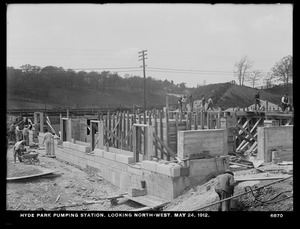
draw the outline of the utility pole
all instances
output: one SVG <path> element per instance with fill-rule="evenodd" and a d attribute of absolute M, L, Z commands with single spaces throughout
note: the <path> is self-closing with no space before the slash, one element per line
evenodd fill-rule
<path fill-rule="evenodd" d="M 146 80 L 145 65 L 146 67 L 145 63 L 145 59 L 147 59 L 146 54 L 147 56 L 147 50 L 143 50 L 137 53 L 141 55 L 138 56 L 143 58 L 138 60 L 141 61 L 142 59 L 143 63 L 143 64 L 144 65 L 139 67 L 143 67 L 144 84 L 144 124 L 146 124 Z"/>

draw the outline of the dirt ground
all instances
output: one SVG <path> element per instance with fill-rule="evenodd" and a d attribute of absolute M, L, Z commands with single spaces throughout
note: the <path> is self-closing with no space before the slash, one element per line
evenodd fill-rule
<path fill-rule="evenodd" d="M 45 156 L 45 150 L 34 150 L 39 153 L 40 165 L 35 165 L 25 164 L 18 161 L 14 164 L 13 159 L 12 148 L 7 151 L 7 178 L 36 174 L 54 170 L 58 177 L 38 178 L 32 178 L 20 181 L 7 181 L 7 187 L 6 210 L 50 210 L 99 211 L 127 211 L 138 208 L 143 206 L 125 198 L 119 198 L 116 203 L 104 198 L 117 195 L 122 193 L 119 188 L 113 185 L 98 175 L 56 158 L 49 158 Z M 279 200 L 285 197 L 292 196 L 293 184 L 293 177 L 284 181 L 254 192 L 257 201 L 251 193 L 240 196 L 237 200 L 235 211 L 293 211 L 293 197 L 279 202 L 264 204 L 260 202 L 272 199 Z M 161 211 L 193 211 L 201 207 L 219 200 L 214 190 L 217 180 L 215 177 L 202 185 L 195 186 L 186 190 L 183 194 L 164 207 Z M 234 171 L 235 178 L 239 178 L 247 176 L 260 176 L 265 177 L 283 173 L 283 171 L 292 171 L 292 165 L 284 166 L 269 164 L 259 167 L 260 171 L 253 169 Z M 235 189 L 235 194 L 241 193 L 245 191 L 245 187 L 249 186 L 253 189 L 274 182 L 274 180 L 266 180 L 262 181 L 249 181 L 239 182 Z M 217 205 L 210 206 L 200 210 L 202 211 L 217 211 Z M 84 203 L 97 201 L 97 203 L 91 204 L 84 204 Z"/>
<path fill-rule="evenodd" d="M 293 197 L 274 203 L 263 204 L 257 200 L 264 201 L 274 199 L 274 201 L 290 196 L 292 196 L 293 186 L 293 177 L 276 184 L 268 186 L 258 191 L 254 191 L 255 197 L 256 195 L 257 201 L 251 193 L 243 195 L 237 198 L 236 207 L 232 210 L 237 211 L 293 211 Z M 164 207 L 163 211 L 193 211 L 197 209 L 201 211 L 218 211 L 218 204 L 201 209 L 201 207 L 219 201 L 219 199 L 214 189 L 217 182 L 217 178 L 213 178 L 205 184 L 196 186 L 187 190 L 180 196 Z M 262 173 L 253 168 L 253 169 L 242 170 L 234 172 L 235 178 L 242 178 L 246 176 L 252 176 L 263 177 L 281 175 L 283 170 L 291 170 L 293 166 L 281 166 L 269 164 L 261 167 L 260 170 L 265 171 Z M 263 181 L 248 181 L 238 182 L 235 188 L 235 195 L 245 192 L 245 187 L 249 186 L 253 189 L 269 184 L 276 180 L 265 180 Z M 247 192 L 251 189 L 247 188 Z"/>
<path fill-rule="evenodd" d="M 46 210 L 97 211 L 126 211 L 144 206 L 123 198 L 117 199 L 117 204 L 113 203 L 109 200 L 101 200 L 100 198 L 115 196 L 122 193 L 119 188 L 111 184 L 101 177 L 97 175 L 70 164 L 62 161 L 56 158 L 49 158 L 44 156 L 44 150 L 34 150 L 40 153 L 38 157 L 40 161 L 40 165 L 32 165 L 18 162 L 14 165 L 12 149 L 9 149 L 7 155 L 7 177 L 16 177 L 41 173 L 55 170 L 54 174 L 57 174 L 61 176 L 49 178 L 32 178 L 21 181 L 11 181 L 7 182 L 6 210 Z M 92 201 L 99 201 L 95 204 L 82 204 L 85 202 L 90 202 Z M 74 207 L 63 207 L 72 205 Z"/>

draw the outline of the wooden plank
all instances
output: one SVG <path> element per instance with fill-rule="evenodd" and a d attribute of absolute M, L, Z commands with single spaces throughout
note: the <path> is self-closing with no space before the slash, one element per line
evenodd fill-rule
<path fill-rule="evenodd" d="M 246 116 L 247 119 L 245 123 L 244 122 L 243 126 L 240 125 L 238 121 L 237 126 L 240 126 L 243 128 L 241 128 L 240 129 L 244 128 L 242 129 L 245 129 L 249 122 L 250 122 L 251 118 L 247 117 Z M 239 134 L 243 134 L 241 133 L 244 131 L 240 130 L 239 133 Z M 240 121 L 242 119 L 241 117 Z"/>
<path fill-rule="evenodd" d="M 239 146 L 238 146 L 236 150 L 238 151 L 244 149 L 245 147 L 245 145 L 244 145 L 246 141 L 244 139 Z M 250 131 L 251 134 L 256 128 L 259 123 L 262 119 L 262 118 L 261 116 Z M 249 138 L 249 135 L 247 135 L 246 138 Z"/>
<path fill-rule="evenodd" d="M 124 197 L 129 199 L 133 201 L 149 207 L 155 207 L 159 205 L 167 203 L 166 202 L 166 201 L 162 199 L 148 194 L 149 195 L 134 197 L 132 197 L 128 195 L 124 195 Z"/>
<path fill-rule="evenodd" d="M 209 112 L 205 113 L 207 114 L 207 129 L 210 129 L 210 113 Z"/>
<path fill-rule="evenodd" d="M 151 160 L 152 156 L 154 156 L 153 153 L 153 128 L 152 126 L 148 126 L 145 131 L 146 133 L 145 140 L 144 144 L 146 148 L 145 153 L 147 156 L 145 157 L 149 160 Z"/>
<path fill-rule="evenodd" d="M 159 138 L 154 132 L 153 134 L 154 138 L 164 147 L 171 156 L 175 157 L 176 156 L 174 152 L 160 139 Z"/>
<path fill-rule="evenodd" d="M 133 149 L 133 154 L 134 162 L 138 162 L 139 160 L 139 153 L 137 149 L 137 128 L 139 127 L 132 126 L 133 130 L 133 139 L 132 137 L 133 143 L 132 141 Z"/>
<path fill-rule="evenodd" d="M 244 177 L 244 176 L 241 178 L 236 178 L 235 176 L 235 182 L 249 181 L 260 180 L 268 180 L 281 179 L 286 178 L 291 176 L 289 175 L 283 175 L 279 176 L 275 176 L 271 177 L 273 176 L 265 177 Z"/>
<path fill-rule="evenodd" d="M 198 111 L 197 109 L 195 116 L 194 130 L 197 130 L 198 128 Z"/>
<path fill-rule="evenodd" d="M 238 123 L 237 126 L 238 127 L 246 133 L 252 138 L 249 139 L 253 139 L 257 141 L 257 138 L 244 128 L 240 125 Z"/>
<path fill-rule="evenodd" d="M 104 126 L 105 131 L 109 133 L 110 135 L 115 137 L 116 140 L 121 141 L 121 138 L 105 127 Z M 127 148 L 128 146 L 124 141 L 123 143 Z"/>
<path fill-rule="evenodd" d="M 160 138 L 163 142 L 164 137 L 163 139 L 163 128 L 162 115 L 162 111 L 159 111 L 160 126 Z M 162 150 L 163 152 L 163 147 L 161 145 L 161 159 L 165 158 L 163 157 L 163 153 Z"/>
<path fill-rule="evenodd" d="M 155 113 L 154 117 L 154 121 L 155 133 L 158 134 L 158 125 L 157 120 L 157 116 Z M 155 147 L 155 157 L 158 157 L 158 153 L 157 140 L 155 140 L 155 144 L 156 142 Z"/>
<path fill-rule="evenodd" d="M 166 202 L 166 203 L 155 205 L 157 206 L 150 207 L 148 206 L 136 209 L 129 210 L 132 211 L 138 212 L 145 211 L 149 211 L 157 209 L 162 207 L 169 203 L 170 202 Z"/>
<path fill-rule="evenodd" d="M 54 169 L 53 171 L 49 171 L 37 174 L 30 175 L 18 177 L 9 177 L 5 179 L 8 181 L 20 180 L 25 179 L 39 177 L 45 175 L 51 174 L 55 172 Z"/>

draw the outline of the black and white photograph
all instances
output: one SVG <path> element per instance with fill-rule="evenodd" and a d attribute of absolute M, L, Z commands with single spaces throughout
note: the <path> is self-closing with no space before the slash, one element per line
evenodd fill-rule
<path fill-rule="evenodd" d="M 39 3 L 7 3 L 6 11 L 6 211 L 13 216 L 7 219 L 7 224 L 37 220 L 44 223 L 51 219 L 95 219 L 100 222 L 105 219 L 138 218 L 191 218 L 195 221 L 206 218 L 217 219 L 220 214 L 238 215 L 260 212 L 267 219 L 285 218 L 294 211 L 293 194 L 293 138 L 294 116 L 293 89 L 293 23 L 294 5 L 290 3 L 248 4 L 238 3 L 215 4 L 201 3 Z"/>

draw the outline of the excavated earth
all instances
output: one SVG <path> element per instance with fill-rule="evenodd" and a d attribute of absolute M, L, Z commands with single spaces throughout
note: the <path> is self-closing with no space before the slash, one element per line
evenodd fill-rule
<path fill-rule="evenodd" d="M 51 158 L 45 157 L 45 150 L 35 150 L 39 153 L 40 165 L 35 165 L 25 164 L 18 161 L 15 165 L 13 161 L 12 149 L 8 149 L 7 154 L 7 178 L 18 177 L 38 174 L 51 171 L 59 176 L 47 177 L 38 177 L 15 181 L 7 181 L 6 192 L 6 210 L 58 210 L 91 211 L 129 211 L 143 206 L 125 198 L 119 198 L 116 203 L 104 198 L 118 195 L 122 193 L 119 188 L 113 185 L 98 175 L 56 158 Z M 293 195 L 293 177 L 284 181 L 264 188 L 259 191 L 254 191 L 254 196 L 250 193 L 241 196 L 237 198 L 237 202 L 234 211 L 293 211 L 293 197 L 274 203 L 265 203 L 259 202 L 274 199 L 274 201 Z M 192 211 L 219 200 L 214 190 L 217 179 L 213 178 L 204 184 L 192 187 L 188 189 L 180 196 L 161 209 L 163 211 Z M 270 164 L 259 166 L 260 171 L 252 169 L 234 171 L 235 178 L 240 178 L 254 176 L 265 177 L 279 175 L 288 170 L 292 171 L 292 165 L 282 166 Z M 262 181 L 249 181 L 239 182 L 235 188 L 235 194 L 245 192 L 245 187 L 249 186 L 253 189 L 274 182 L 274 180 L 264 180 Z M 200 210 L 202 211 L 217 211 L 217 204 Z M 83 204 L 89 202 L 94 202 L 98 201 L 93 204 Z"/>
<path fill-rule="evenodd" d="M 12 149 L 9 149 L 7 155 L 7 178 L 18 177 L 39 174 L 45 172 L 52 171 L 59 176 L 53 177 L 38 177 L 15 181 L 7 181 L 6 190 L 6 210 L 48 210 L 95 211 L 126 211 L 137 208 L 142 207 L 142 205 L 123 198 L 117 200 L 118 203 L 113 203 L 108 199 L 102 199 L 107 197 L 116 196 L 122 193 L 119 188 L 111 184 L 101 177 L 96 174 L 91 173 L 67 162 L 64 162 L 56 158 L 49 158 L 44 156 L 45 150 L 35 150 L 41 153 L 38 157 L 40 161 L 40 165 L 34 165 L 21 163 L 18 161 L 14 165 Z M 94 202 L 98 202 L 94 204 L 82 204 L 86 202 Z"/>

